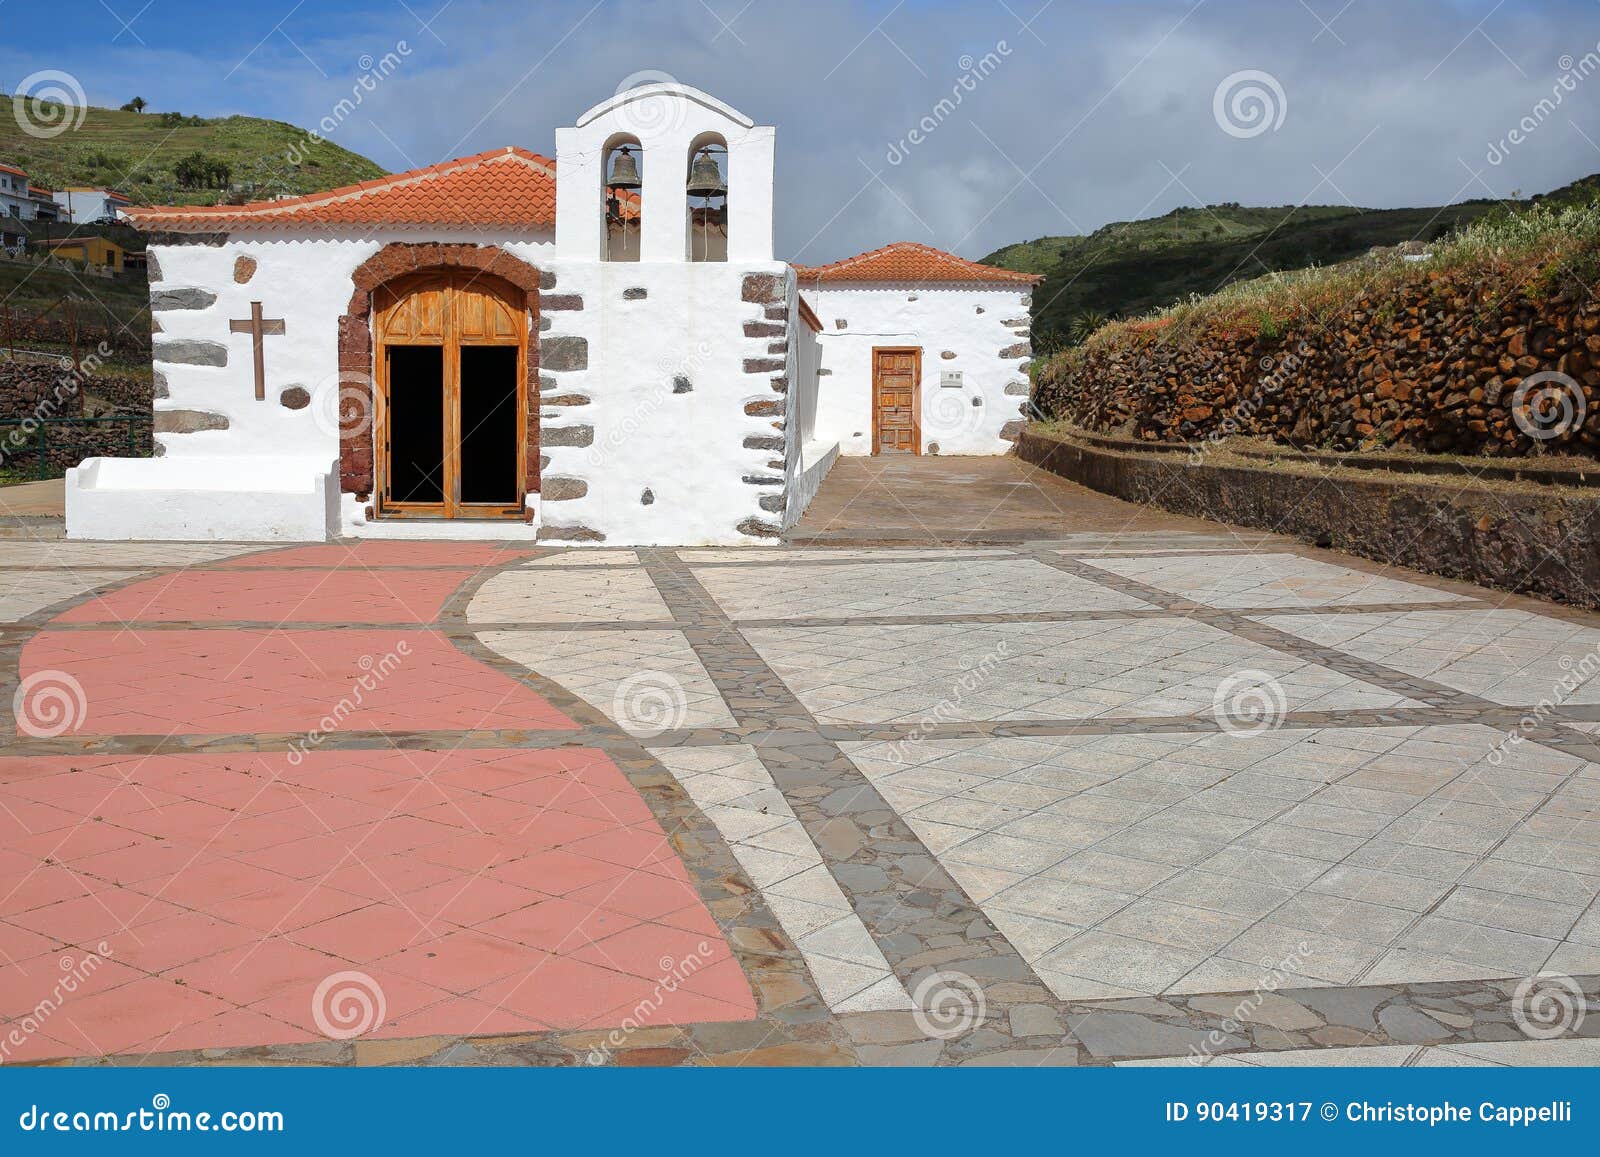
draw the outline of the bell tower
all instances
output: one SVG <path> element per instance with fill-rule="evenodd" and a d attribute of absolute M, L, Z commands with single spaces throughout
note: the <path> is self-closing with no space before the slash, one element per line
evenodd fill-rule
<path fill-rule="evenodd" d="M 696 178 L 695 160 L 709 156 L 707 142 L 714 142 L 725 187 L 720 191 L 726 234 L 726 261 L 747 264 L 773 260 L 774 127 L 760 125 L 702 91 L 674 82 L 655 82 L 620 91 L 581 115 L 574 126 L 557 130 L 557 255 L 568 261 L 601 261 L 617 251 L 608 226 L 609 202 L 624 200 L 614 187 L 614 158 L 624 146 L 637 178 L 637 208 L 621 205 L 624 226 L 637 229 L 637 260 L 644 262 L 686 262 L 697 252 L 686 224 L 692 195 L 700 205 L 710 179 L 703 158 Z"/>

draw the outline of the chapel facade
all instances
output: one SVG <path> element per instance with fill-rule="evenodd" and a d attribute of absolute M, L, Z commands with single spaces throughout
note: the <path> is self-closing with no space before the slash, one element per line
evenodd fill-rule
<path fill-rule="evenodd" d="M 556 133 L 555 159 L 510 147 L 311 196 L 237 206 L 132 208 L 127 215 L 149 237 L 157 458 L 87 460 L 67 476 L 68 537 L 260 540 L 462 537 L 621 545 L 769 544 L 795 522 L 839 454 L 1002 454 L 1011 447 L 1027 400 L 1028 314 L 1035 277 L 976 264 L 921 244 L 899 243 L 824 266 L 796 266 L 774 257 L 775 130 L 686 85 L 652 84 L 618 93 Z"/>

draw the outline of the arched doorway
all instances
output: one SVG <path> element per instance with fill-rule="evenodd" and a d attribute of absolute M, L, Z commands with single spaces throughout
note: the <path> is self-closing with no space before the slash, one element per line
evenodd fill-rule
<path fill-rule="evenodd" d="M 528 400 L 526 391 L 529 323 L 524 291 L 494 276 L 466 268 L 444 268 L 417 273 L 382 284 L 373 293 L 374 376 L 377 389 L 376 468 L 376 513 L 383 518 L 521 518 L 526 497 Z"/>

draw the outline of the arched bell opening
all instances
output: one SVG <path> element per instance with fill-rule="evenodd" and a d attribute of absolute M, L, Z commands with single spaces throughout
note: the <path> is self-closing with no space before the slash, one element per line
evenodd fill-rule
<path fill-rule="evenodd" d="M 690 262 L 726 262 L 728 251 L 728 195 L 729 155 L 725 139 L 720 134 L 706 133 L 696 138 L 690 145 L 686 183 L 686 255 Z"/>
<path fill-rule="evenodd" d="M 609 141 L 604 151 L 602 167 L 604 228 L 602 260 L 639 262 L 642 222 L 642 184 L 643 151 L 637 137 L 620 133 Z"/>

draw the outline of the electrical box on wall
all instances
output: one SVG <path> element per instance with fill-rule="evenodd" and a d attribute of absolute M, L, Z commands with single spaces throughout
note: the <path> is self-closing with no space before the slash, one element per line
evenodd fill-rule
<path fill-rule="evenodd" d="M 941 388 L 951 388 L 958 389 L 963 387 L 963 371 L 941 371 Z"/>

